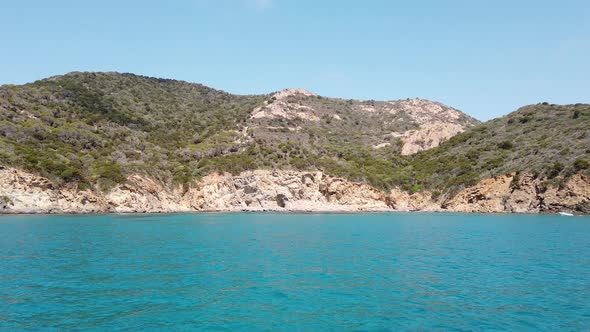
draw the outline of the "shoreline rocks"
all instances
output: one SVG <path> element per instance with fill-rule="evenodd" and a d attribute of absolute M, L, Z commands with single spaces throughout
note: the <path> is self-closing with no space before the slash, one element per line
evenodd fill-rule
<path fill-rule="evenodd" d="M 214 174 L 206 176 L 194 186 L 184 190 L 181 186 L 174 188 L 166 188 L 152 179 L 138 175 L 130 175 L 126 182 L 105 193 L 88 190 L 80 191 L 73 186 L 55 186 L 46 178 L 17 169 L 7 167 L 0 169 L 0 214 L 13 214 L 36 213 L 44 214 L 61 213 L 67 214 L 108 213 L 141 213 L 274 211 L 272 212 L 352 212 L 407 211 L 440 212 L 509 213 L 553 213 L 563 211 L 579 213 L 590 213 L 590 177 L 580 174 L 575 174 L 559 188 L 545 188 L 542 180 L 527 174 L 508 174 L 482 180 L 474 186 L 464 189 L 451 199 L 436 197 L 426 191 L 411 194 L 399 189 L 393 189 L 387 194 L 366 184 L 329 176 L 322 172 L 257 170 L 244 172 L 238 175 Z"/>

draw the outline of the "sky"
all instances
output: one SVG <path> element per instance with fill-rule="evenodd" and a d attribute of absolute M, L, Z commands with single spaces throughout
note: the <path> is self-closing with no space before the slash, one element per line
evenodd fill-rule
<path fill-rule="evenodd" d="M 238 94 L 261 94 L 287 88 L 304 88 L 325 96 L 358 99 L 391 100 L 418 97 L 442 102 L 459 109 L 481 120 L 502 116 L 524 105 L 541 102 L 561 104 L 590 102 L 590 1 L 502 0 L 445 0 L 181 0 L 173 1 L 151 0 L 88 0 L 20 0 L 0 2 L 0 84 L 21 84 L 73 71 L 114 71 L 190 81 Z"/>

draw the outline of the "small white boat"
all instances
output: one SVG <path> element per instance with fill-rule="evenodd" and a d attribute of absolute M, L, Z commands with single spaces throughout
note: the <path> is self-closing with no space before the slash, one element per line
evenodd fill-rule
<path fill-rule="evenodd" d="M 565 216 L 575 216 L 571 213 L 565 212 L 559 212 L 560 215 Z"/>

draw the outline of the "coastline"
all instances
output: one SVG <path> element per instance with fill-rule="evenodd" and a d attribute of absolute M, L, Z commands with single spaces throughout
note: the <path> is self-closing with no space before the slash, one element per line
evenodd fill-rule
<path fill-rule="evenodd" d="M 270 215 L 274 214 L 281 215 L 287 215 L 291 214 L 300 215 L 354 215 L 377 214 L 422 214 L 445 215 L 503 215 L 507 216 L 516 215 L 545 216 L 560 216 L 559 212 L 467 212 L 443 210 L 437 211 L 424 211 L 420 210 L 416 211 L 384 210 L 368 210 L 364 211 L 360 210 L 355 211 L 347 210 L 319 210 L 315 211 L 305 210 L 270 210 L 262 211 L 246 210 L 242 211 L 230 210 L 225 211 L 221 210 L 210 210 L 206 211 L 182 211 L 150 212 L 98 212 L 94 213 L 90 212 L 81 213 L 71 212 L 53 212 L 49 213 L 41 212 L 0 212 L 0 218 L 14 216 L 96 216 L 104 215 L 117 216 L 132 216 L 136 215 L 141 216 L 160 215 L 164 215 L 168 216 L 173 215 L 205 215 L 209 214 L 213 215 L 218 214 L 242 214 L 246 215 L 253 214 L 261 214 Z M 568 217 L 589 217 L 590 213 L 580 213 Z M 565 218 L 569 216 L 562 216 Z"/>
<path fill-rule="evenodd" d="M 9 216 L 75 216 L 115 215 L 129 216 L 134 215 L 179 215 L 202 214 L 301 214 L 305 215 L 324 214 L 348 214 L 352 215 L 369 214 L 434 214 L 449 215 L 456 214 L 479 215 L 559 215 L 559 211 L 523 212 L 504 212 L 506 211 L 494 212 L 460 211 L 440 209 L 441 210 L 396 210 L 392 209 L 354 210 L 350 209 L 330 210 L 290 210 L 286 209 L 280 210 L 200 210 L 188 211 L 184 210 L 172 211 L 133 211 L 129 212 L 107 211 L 85 212 L 76 212 L 72 211 L 68 212 L 60 211 L 49 212 L 45 211 L 38 212 L 30 211 L 0 211 L 0 217 Z M 572 217 L 583 217 L 590 216 L 590 213 L 575 213 Z"/>
<path fill-rule="evenodd" d="M 590 177 L 580 174 L 573 175 L 562 188 L 549 188 L 541 193 L 539 189 L 543 180 L 528 174 L 508 174 L 482 180 L 474 186 L 466 188 L 453 197 L 436 197 L 428 191 L 412 193 L 393 188 L 388 194 L 367 184 L 330 176 L 320 171 L 275 171 L 263 170 L 247 171 L 238 175 L 224 174 L 212 174 L 203 178 L 195 185 L 185 190 L 180 186 L 170 188 L 144 176 L 132 175 L 128 177 L 126 183 L 118 185 L 106 192 L 89 190 L 81 191 L 71 186 L 57 186 L 48 179 L 19 169 L 5 168 L 0 170 L 0 214 L 58 214 L 71 215 L 98 214 L 153 213 L 161 214 L 192 213 L 343 213 L 400 212 L 475 213 L 506 213 L 547 214 L 567 212 L 577 215 L 590 213 Z"/>

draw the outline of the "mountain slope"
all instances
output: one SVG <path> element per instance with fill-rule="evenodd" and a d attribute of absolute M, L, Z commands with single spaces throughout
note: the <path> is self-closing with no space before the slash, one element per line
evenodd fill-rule
<path fill-rule="evenodd" d="M 564 105 L 551 105 L 544 103 L 524 107 L 506 116 L 488 121 L 454 137 L 437 148 L 414 155 L 411 162 L 416 184 L 422 187 L 443 192 L 459 187 L 473 185 L 482 179 L 509 173 L 530 173 L 536 177 L 543 178 L 550 184 L 557 184 L 579 172 L 588 173 L 590 157 L 590 104 Z"/>
<path fill-rule="evenodd" d="M 285 90 L 271 95 L 237 96 L 192 83 L 115 73 L 71 73 L 20 86 L 0 86 L 0 163 L 18 167 L 46 176 L 56 183 L 76 183 L 81 187 L 108 190 L 132 174 L 148 175 L 161 183 L 190 185 L 203 176 L 216 172 L 230 172 L 236 174 L 244 170 L 271 169 L 325 170 L 329 174 L 367 182 L 383 189 L 401 184 L 388 173 L 404 160 L 403 155 L 430 148 L 474 125 L 477 121 L 447 106 L 423 100 L 405 100 L 393 102 L 357 101 L 321 97 L 302 90 Z"/>
<path fill-rule="evenodd" d="M 258 96 L 236 96 L 200 85 L 171 80 L 156 79 L 127 74 L 105 73 L 74 73 L 43 80 L 22 86 L 4 86 L 0 88 L 0 131 L 2 158 L 5 163 L 18 165 L 50 177 L 58 181 L 77 181 L 90 184 L 103 180 L 107 186 L 120 182 L 131 172 L 148 173 L 161 181 L 175 177 L 183 181 L 185 165 L 179 152 L 187 146 L 204 142 L 223 130 L 240 129 L 240 123 L 246 120 L 250 112 L 264 97 Z"/>
<path fill-rule="evenodd" d="M 322 97 L 301 89 L 289 89 L 266 95 L 250 96 L 233 95 L 197 84 L 117 73 L 71 73 L 20 86 L 1 86 L 0 94 L 0 209 L 15 203 L 15 211 L 30 211 L 42 201 L 47 211 L 163 211 L 302 209 L 306 206 L 313 210 L 331 204 L 329 209 L 382 209 L 388 206 L 398 209 L 497 212 L 590 211 L 590 104 L 556 105 L 542 104 L 526 106 L 504 117 L 481 123 L 450 107 L 434 102 L 417 99 L 390 101 L 359 101 Z"/>
<path fill-rule="evenodd" d="M 381 149 L 393 154 L 408 155 L 438 146 L 442 142 L 480 122 L 456 110 L 439 103 L 417 99 L 381 102 L 348 100 L 322 97 L 301 89 L 287 89 L 274 94 L 261 105 L 254 110 L 248 122 L 249 127 L 256 128 L 258 136 L 286 139 L 297 143 L 316 152 L 327 153 L 331 152 L 321 148 L 327 145 L 339 143 L 348 144 L 359 144 L 376 150 Z M 276 136 L 275 132 L 284 132 Z"/>

